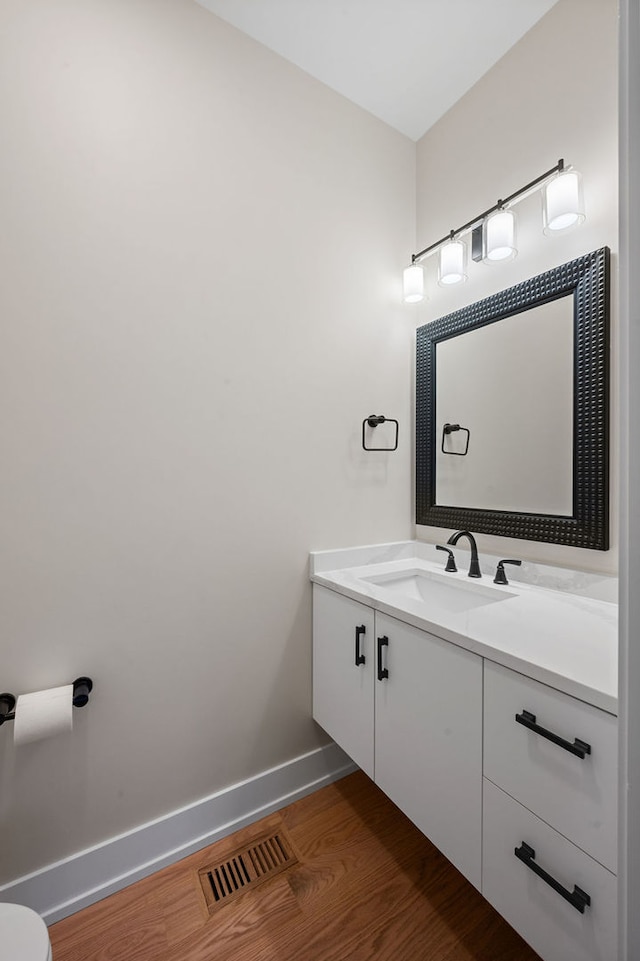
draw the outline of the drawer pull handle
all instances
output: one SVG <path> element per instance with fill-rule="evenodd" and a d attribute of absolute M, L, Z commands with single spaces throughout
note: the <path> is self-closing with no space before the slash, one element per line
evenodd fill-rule
<path fill-rule="evenodd" d="M 575 884 L 572 892 L 564 887 L 535 862 L 535 850 L 522 841 L 520 847 L 514 850 L 515 856 L 583 915 L 586 907 L 591 905 L 591 897 Z"/>
<path fill-rule="evenodd" d="M 388 669 L 382 667 L 382 648 L 388 646 L 389 640 L 387 636 L 383 636 L 377 638 L 377 648 L 378 662 L 377 675 L 379 682 L 389 677 Z"/>
<path fill-rule="evenodd" d="M 552 732 L 540 726 L 536 722 L 536 716 L 528 711 L 524 710 L 519 714 L 514 715 L 516 722 L 524 726 L 530 730 L 549 740 L 581 759 L 584 759 L 587 754 L 591 754 L 591 746 L 587 743 L 577 738 L 572 743 Z"/>
<path fill-rule="evenodd" d="M 366 625 L 355 626 L 355 666 L 360 666 L 365 664 L 366 660 L 365 655 L 361 654 L 360 649 L 360 640 L 361 636 L 366 634 Z"/>

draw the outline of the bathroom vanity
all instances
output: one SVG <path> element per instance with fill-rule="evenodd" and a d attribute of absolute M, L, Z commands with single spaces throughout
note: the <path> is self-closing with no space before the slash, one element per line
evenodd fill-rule
<path fill-rule="evenodd" d="M 545 961 L 614 961 L 616 956 L 617 785 L 617 607 L 601 578 L 580 574 L 527 565 L 505 585 L 493 584 L 496 560 L 483 564 L 483 579 L 468 579 L 466 570 L 448 574 L 433 544 L 404 543 L 313 554 L 313 717 L 533 947 Z"/>

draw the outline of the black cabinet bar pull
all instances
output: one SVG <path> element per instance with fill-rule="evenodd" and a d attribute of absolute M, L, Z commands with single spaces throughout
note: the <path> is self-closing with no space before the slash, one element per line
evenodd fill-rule
<path fill-rule="evenodd" d="M 515 856 L 519 859 L 538 876 L 583 915 L 586 907 L 591 905 L 591 899 L 589 895 L 575 885 L 572 892 L 564 887 L 535 862 L 535 850 L 522 841 L 520 847 L 514 850 Z"/>
<path fill-rule="evenodd" d="M 577 738 L 572 743 L 552 732 L 540 726 L 536 722 L 536 716 L 528 711 L 524 710 L 519 714 L 514 715 L 516 722 L 524 726 L 535 733 L 549 740 L 581 759 L 584 759 L 586 754 L 591 754 L 591 746 L 587 743 Z"/>
<path fill-rule="evenodd" d="M 388 646 L 389 642 L 387 635 L 377 638 L 377 649 L 378 661 L 377 676 L 379 681 L 380 681 L 389 677 L 389 673 L 387 668 L 382 668 L 382 648 Z"/>
<path fill-rule="evenodd" d="M 360 640 L 361 636 L 366 634 L 366 625 L 355 626 L 355 666 L 360 666 L 365 664 L 366 660 L 365 655 L 361 654 L 360 649 Z"/>

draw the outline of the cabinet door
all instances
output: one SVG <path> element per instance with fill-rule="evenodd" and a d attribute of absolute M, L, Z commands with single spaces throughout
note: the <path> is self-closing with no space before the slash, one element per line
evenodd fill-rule
<path fill-rule="evenodd" d="M 376 664 L 375 701 L 376 731 L 375 756 L 375 781 L 416 825 L 477 888 L 481 887 L 482 713 L 482 658 L 385 615 L 376 615 L 376 639 L 381 639 L 382 665 Z M 387 670 L 388 677 L 377 678 Z"/>
<path fill-rule="evenodd" d="M 366 606 L 315 584 L 313 590 L 313 717 L 370 778 L 374 776 L 374 738 L 373 734 L 374 714 L 374 611 Z"/>
<path fill-rule="evenodd" d="M 545 961 L 615 961 L 619 957 L 616 945 L 616 905 L 617 879 L 613 874 L 485 778 L 484 810 L 483 895 L 523 937 Z"/>

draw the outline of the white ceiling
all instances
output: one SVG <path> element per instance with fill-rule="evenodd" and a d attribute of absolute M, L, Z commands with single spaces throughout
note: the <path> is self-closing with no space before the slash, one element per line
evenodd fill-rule
<path fill-rule="evenodd" d="M 414 140 L 419 139 L 476 81 L 554 5 L 557 0 L 197 0 L 200 4 Z"/>

